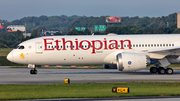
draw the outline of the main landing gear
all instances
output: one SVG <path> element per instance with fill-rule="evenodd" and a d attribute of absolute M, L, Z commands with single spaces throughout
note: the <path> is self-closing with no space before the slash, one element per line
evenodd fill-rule
<path fill-rule="evenodd" d="M 150 70 L 151 73 L 157 73 L 158 72 L 160 74 L 173 74 L 173 69 L 171 68 L 164 69 L 163 67 L 158 67 L 160 68 L 155 67 L 151 67 Z"/>
<path fill-rule="evenodd" d="M 169 66 L 170 64 L 167 58 L 166 57 L 160 60 L 153 60 L 156 62 L 152 63 L 156 66 L 155 67 L 151 67 L 150 70 L 151 73 L 157 73 L 158 72 L 160 74 L 169 74 L 169 75 L 173 74 L 173 69 L 172 68 L 168 68 L 168 64 Z M 160 67 L 161 64 L 163 67 Z"/>

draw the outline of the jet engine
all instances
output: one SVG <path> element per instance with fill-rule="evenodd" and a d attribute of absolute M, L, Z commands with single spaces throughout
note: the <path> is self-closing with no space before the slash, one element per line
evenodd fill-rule
<path fill-rule="evenodd" d="M 119 53 L 117 56 L 117 69 L 120 71 L 135 71 L 139 70 L 144 69 L 149 65 L 150 65 L 151 62 L 149 57 L 147 55 L 138 53 L 130 53 L 126 52 L 128 53 Z"/>

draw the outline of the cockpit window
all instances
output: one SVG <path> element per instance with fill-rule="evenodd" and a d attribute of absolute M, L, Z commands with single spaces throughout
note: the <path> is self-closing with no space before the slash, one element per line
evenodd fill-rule
<path fill-rule="evenodd" d="M 24 49 L 24 46 L 21 46 L 17 49 Z"/>
<path fill-rule="evenodd" d="M 18 46 L 17 46 L 13 49 L 18 49 L 20 47 Z"/>
<path fill-rule="evenodd" d="M 24 49 L 25 48 L 22 44 L 21 46 L 17 46 L 15 49 Z"/>

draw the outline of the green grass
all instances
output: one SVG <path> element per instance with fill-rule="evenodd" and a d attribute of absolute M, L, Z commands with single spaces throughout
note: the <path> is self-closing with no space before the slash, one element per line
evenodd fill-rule
<path fill-rule="evenodd" d="M 57 98 L 93 98 L 112 97 L 124 97 L 143 96 L 165 96 L 176 95 L 180 95 L 180 90 L 179 92 L 180 86 L 180 82 L 176 81 L 168 81 L 166 82 L 125 82 L 105 83 L 82 83 L 62 84 L 49 84 L 29 85 L 0 85 L 0 100 L 11 100 L 30 99 L 38 99 Z M 130 93 L 126 94 L 112 93 L 112 87 L 129 87 L 130 91 Z"/>
<path fill-rule="evenodd" d="M 23 66 L 21 64 L 17 64 L 9 61 L 6 59 L 6 56 L 0 56 L 0 66 Z"/>
<path fill-rule="evenodd" d="M 11 62 L 6 59 L 6 57 L 8 54 L 13 48 L 0 48 L 0 66 L 23 66 L 20 64 L 18 64 Z"/>
<path fill-rule="evenodd" d="M 7 56 L 10 51 L 14 49 L 12 48 L 0 48 L 0 56 Z"/>

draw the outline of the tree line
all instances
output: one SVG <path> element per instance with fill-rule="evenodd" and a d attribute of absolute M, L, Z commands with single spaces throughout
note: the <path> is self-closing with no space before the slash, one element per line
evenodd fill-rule
<path fill-rule="evenodd" d="M 67 35 L 92 35 L 90 34 L 99 35 L 105 35 L 109 33 L 114 33 L 119 35 L 128 34 L 176 34 L 180 33 L 180 29 L 177 28 L 176 25 L 172 25 L 168 27 L 161 27 L 153 28 L 147 27 L 143 28 L 131 25 L 127 26 L 122 26 L 108 27 L 105 31 L 99 32 L 95 32 L 91 33 L 87 28 L 85 31 L 78 31 L 74 29 L 70 31 Z"/>
<path fill-rule="evenodd" d="M 56 35 L 90 35 L 94 33 L 94 35 L 105 35 L 109 33 L 115 33 L 120 35 L 123 34 L 171 34 L 176 33 L 176 34 L 180 33 L 180 29 L 177 29 L 177 18 L 176 20 L 177 15 L 178 14 L 174 13 L 167 16 L 165 16 L 154 18 L 145 17 L 141 18 L 137 17 L 122 17 L 121 19 L 121 23 L 111 24 L 107 24 L 105 21 L 106 16 L 96 17 L 88 17 L 82 16 L 84 17 L 76 16 L 70 16 L 70 17 L 62 15 L 63 16 L 53 16 L 49 17 L 45 16 L 35 17 L 26 17 L 19 20 L 15 20 L 11 22 L 9 22 L 5 20 L 0 20 L 0 23 L 13 24 L 11 25 L 18 24 L 23 24 L 26 22 L 28 31 L 31 32 L 31 37 L 24 38 L 22 32 L 18 31 L 14 33 L 5 32 L 4 29 L 0 31 L 0 47 L 3 48 L 13 48 L 21 42 L 32 38 L 38 37 L 38 31 L 39 29 L 50 30 L 57 30 L 61 31 L 62 29 L 68 32 L 64 33 L 60 32 L 55 34 Z M 92 31 L 88 30 L 94 28 L 94 25 L 103 25 L 103 24 L 107 26 L 106 30 L 102 32 L 90 32 Z M 86 27 L 86 31 L 79 31 L 75 30 L 75 27 Z M 167 24 L 168 21 L 168 26 Z"/>
<path fill-rule="evenodd" d="M 106 25 L 108 27 L 123 26 L 127 26 L 131 25 L 136 26 L 142 28 L 146 28 L 146 27 L 150 28 L 167 27 L 171 26 L 172 25 L 177 25 L 177 13 L 172 13 L 174 14 L 169 14 L 168 16 L 156 17 L 157 18 L 153 17 L 152 18 L 148 17 L 143 17 L 141 18 L 137 16 L 133 17 L 121 17 L 121 22 L 119 23 L 106 23 L 105 20 L 107 16 L 95 17 L 82 17 L 76 20 L 71 23 L 70 24 L 67 28 L 69 30 L 71 30 L 75 28 L 76 27 L 81 27 L 94 28 L 94 25 Z"/>
<path fill-rule="evenodd" d="M 109 33 L 114 33 L 119 35 L 130 34 L 176 34 L 180 33 L 180 29 L 176 28 L 176 25 L 172 25 L 168 27 L 161 27 L 153 28 L 147 27 L 143 28 L 136 26 L 128 25 L 130 26 L 122 26 L 108 27 L 105 31 L 101 32 L 93 32 L 94 35 L 105 35 Z M 4 32 L 0 32 L 0 48 L 13 48 L 17 46 L 20 43 L 26 40 L 33 38 L 38 37 L 38 29 L 34 29 L 32 32 L 31 37 L 28 37 L 24 38 L 23 33 L 21 31 L 13 32 L 15 33 Z M 92 34 L 87 27 L 85 31 L 78 31 L 75 29 L 73 29 L 66 34 L 67 35 L 90 35 Z M 54 35 L 64 35 L 61 33 L 57 33 Z"/>
<path fill-rule="evenodd" d="M 72 15 L 74 16 L 68 16 L 64 15 L 58 16 L 45 16 L 43 15 L 39 17 L 33 17 L 35 16 L 29 17 L 25 17 L 21 19 L 9 22 L 6 20 L 0 20 L 0 23 L 4 23 L 6 25 L 24 25 L 26 22 L 26 28 L 28 33 L 30 33 L 34 30 L 32 29 L 41 29 L 53 31 L 59 31 L 63 32 L 64 31 L 68 32 L 72 30 L 76 27 L 85 27 L 93 29 L 94 27 L 94 25 L 105 25 L 108 27 L 123 26 L 127 26 L 131 25 L 136 26 L 142 28 L 147 28 L 145 27 L 153 28 L 162 27 L 166 27 L 177 24 L 177 13 L 172 13 L 167 16 L 157 17 L 143 17 L 141 18 L 137 16 L 133 17 L 121 17 L 121 21 L 120 23 L 110 24 L 106 23 L 105 18 L 109 16 L 105 16 L 97 17 L 89 16 L 91 17 Z M 5 29 L 0 29 L 0 33 L 1 32 L 5 31 Z"/>
<path fill-rule="evenodd" d="M 31 33 L 33 29 L 41 29 L 53 31 L 67 31 L 67 26 L 72 22 L 78 19 L 79 18 L 81 17 L 79 16 L 74 15 L 72 16 L 68 16 L 64 15 L 58 16 L 50 16 L 50 17 L 42 15 L 43 16 L 37 17 L 33 17 L 35 16 L 29 17 L 25 17 L 18 20 L 19 19 L 15 20 L 14 20 L 10 22 L 9 22 L 6 20 L 0 20 L 0 23 L 4 23 L 6 25 L 25 25 L 26 22 L 26 31 L 29 33 Z M 0 32 L 5 31 L 5 29 L 3 29 L 1 30 L 0 28 Z"/>

